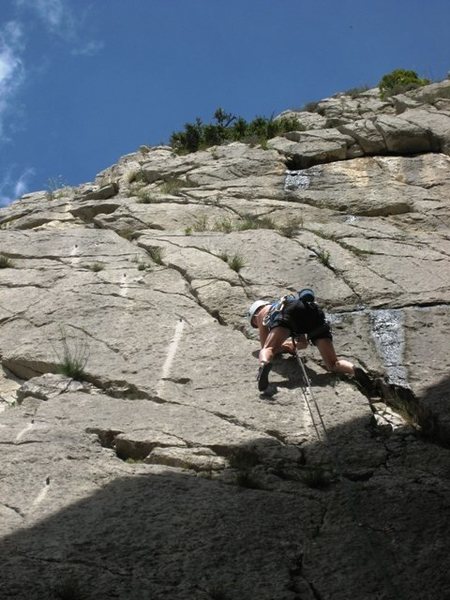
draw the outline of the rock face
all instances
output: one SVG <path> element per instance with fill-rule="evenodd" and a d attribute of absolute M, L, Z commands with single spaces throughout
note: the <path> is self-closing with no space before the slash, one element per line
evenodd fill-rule
<path fill-rule="evenodd" d="M 170 147 L 144 147 L 99 174 L 95 182 L 72 188 L 29 194 L 0 211 L 0 390 L 2 599 L 72 598 L 277 600 L 447 598 L 450 585 L 448 570 L 450 511 L 449 306 L 450 84 L 448 80 L 382 102 L 376 89 L 351 97 L 342 94 L 318 103 L 315 114 L 292 110 L 300 129 L 269 141 L 266 149 L 236 143 L 178 157 Z M 337 352 L 370 371 L 373 383 L 369 390 L 326 372 L 314 347 L 302 353 L 311 387 L 306 387 L 300 366 L 293 357 L 276 359 L 268 395 L 260 396 L 255 385 L 258 343 L 243 316 L 255 298 L 270 298 L 311 286 L 332 321 Z"/>

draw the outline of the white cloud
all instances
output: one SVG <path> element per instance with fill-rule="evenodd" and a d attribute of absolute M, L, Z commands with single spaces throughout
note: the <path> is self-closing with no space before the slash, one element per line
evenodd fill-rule
<path fill-rule="evenodd" d="M 3 138 L 5 135 L 4 119 L 7 112 L 11 109 L 13 98 L 23 82 L 25 73 L 21 55 L 23 51 L 22 34 L 22 29 L 19 23 L 12 21 L 4 26 L 0 31 L 0 134 Z"/>
<path fill-rule="evenodd" d="M 29 181 L 35 174 L 35 170 L 32 168 L 27 168 L 17 177 L 13 177 L 13 167 L 10 167 L 4 175 L 2 180 L 0 182 L 0 206 L 6 206 L 14 200 L 22 196 L 29 191 Z"/>
<path fill-rule="evenodd" d="M 86 18 L 86 11 L 79 11 L 77 5 L 76 12 L 72 9 L 70 0 L 15 0 L 17 8 L 24 8 L 35 12 L 51 34 L 61 38 L 67 43 L 73 46 L 72 54 L 82 56 L 91 56 L 97 54 L 104 46 L 104 42 L 92 40 L 88 42 L 83 41 L 83 22 Z"/>
<path fill-rule="evenodd" d="M 74 37 L 76 29 L 75 19 L 71 10 L 65 0 L 16 0 L 16 6 L 33 9 L 51 32 L 66 37 Z"/>
<path fill-rule="evenodd" d="M 68 9 L 61 0 L 34 0 L 35 5 L 42 19 L 48 24 L 49 28 L 54 29 L 60 28 L 68 18 L 70 14 Z"/>
<path fill-rule="evenodd" d="M 100 41 L 91 41 L 82 46 L 74 49 L 72 52 L 73 55 L 92 56 L 96 54 L 101 51 L 104 47 L 104 43 Z"/>
<path fill-rule="evenodd" d="M 15 180 L 13 191 L 14 189 L 14 195 L 16 198 L 20 197 L 29 191 L 29 180 L 35 173 L 34 169 L 28 167 L 20 176 L 16 182 Z"/>

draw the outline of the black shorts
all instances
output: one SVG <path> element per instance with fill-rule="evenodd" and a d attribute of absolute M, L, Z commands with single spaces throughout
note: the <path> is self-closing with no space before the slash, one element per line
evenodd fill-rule
<path fill-rule="evenodd" d="M 311 343 L 315 344 L 318 339 L 333 339 L 330 325 L 326 320 L 324 312 L 316 303 L 304 303 L 299 299 L 287 303 L 282 311 L 276 310 L 270 316 L 268 326 L 270 330 L 276 327 L 284 327 L 290 330 L 294 337 L 303 334 L 307 336 Z"/>

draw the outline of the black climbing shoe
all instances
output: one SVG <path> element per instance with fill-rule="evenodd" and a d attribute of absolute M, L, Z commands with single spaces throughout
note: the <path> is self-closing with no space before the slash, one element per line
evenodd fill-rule
<path fill-rule="evenodd" d="M 369 376 L 363 369 L 359 367 L 354 367 L 354 374 L 355 380 L 360 387 L 367 393 L 371 394 L 374 388 L 374 384 Z"/>
<path fill-rule="evenodd" d="M 259 368 L 257 377 L 258 387 L 259 391 L 265 391 L 269 384 L 268 376 L 271 369 L 271 363 L 263 363 Z"/>

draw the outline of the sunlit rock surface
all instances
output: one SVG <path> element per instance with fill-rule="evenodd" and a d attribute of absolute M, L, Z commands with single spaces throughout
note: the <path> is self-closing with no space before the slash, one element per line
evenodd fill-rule
<path fill-rule="evenodd" d="M 0 444 L 1 598 L 76 598 L 276 600 L 446 598 L 450 587 L 448 569 L 450 511 L 449 306 L 450 82 L 442 82 L 383 101 L 375 88 L 352 97 L 343 94 L 318 102 L 316 112 L 286 111 L 299 122 L 299 129 L 269 141 L 266 148 L 236 143 L 178 157 L 168 146 L 142 147 L 82 186 L 31 193 L 0 211 Z M 301 354 L 311 387 L 305 386 L 301 367 L 292 356 L 276 359 L 268 395 L 260 396 L 255 383 L 258 343 L 243 316 L 254 298 L 270 298 L 311 286 L 331 319 L 337 353 L 368 370 L 374 383 L 370 390 L 326 372 L 313 346 Z"/>

